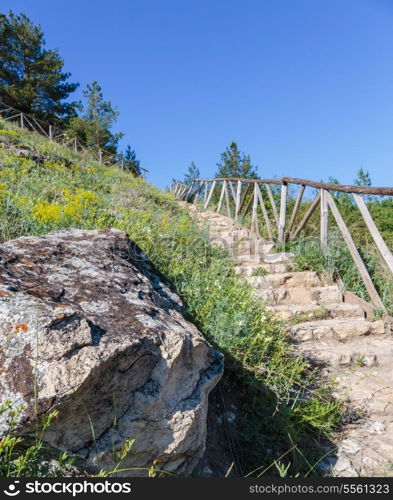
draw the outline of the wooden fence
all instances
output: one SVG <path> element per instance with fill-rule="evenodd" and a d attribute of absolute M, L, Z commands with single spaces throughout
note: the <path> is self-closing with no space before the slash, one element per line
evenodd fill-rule
<path fill-rule="evenodd" d="M 32 131 L 44 136 L 49 139 L 57 142 L 63 146 L 72 148 L 76 152 L 87 154 L 100 163 L 107 163 L 124 167 L 124 160 L 122 155 L 115 155 L 111 152 L 101 148 L 94 148 L 83 143 L 76 138 L 72 138 L 68 136 L 67 132 L 55 125 L 50 124 L 31 115 L 28 115 L 0 101 L 0 116 L 3 120 L 15 123 L 23 129 Z M 142 172 L 148 172 L 146 169 L 139 167 Z"/>
<path fill-rule="evenodd" d="M 177 199 L 196 204 L 200 202 L 205 210 L 213 208 L 218 214 L 222 211 L 225 201 L 226 215 L 238 221 L 251 213 L 250 229 L 259 235 L 260 225 L 264 227 L 269 238 L 279 244 L 295 239 L 301 235 L 319 205 L 320 209 L 320 240 L 321 252 L 327 248 L 329 229 L 329 209 L 332 214 L 358 270 L 374 306 L 379 309 L 386 310 L 348 228 L 332 195 L 331 191 L 351 194 L 359 210 L 388 271 L 393 275 L 393 256 L 375 224 L 362 195 L 393 196 L 393 187 L 369 187 L 332 184 L 296 178 L 285 177 L 280 179 L 252 179 L 230 178 L 196 179 L 189 185 L 177 182 L 172 183 L 171 190 Z M 302 218 L 298 217 L 300 207 L 305 198 L 305 188 L 314 188 L 313 198 Z M 291 213 L 288 213 L 288 187 L 297 192 Z"/>

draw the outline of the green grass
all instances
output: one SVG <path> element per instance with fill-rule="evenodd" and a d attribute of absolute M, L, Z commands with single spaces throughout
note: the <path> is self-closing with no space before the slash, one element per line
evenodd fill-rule
<path fill-rule="evenodd" d="M 205 234 L 199 230 L 186 210 L 180 208 L 171 194 L 161 191 L 144 181 L 114 167 L 103 166 L 86 158 L 78 157 L 34 134 L 12 128 L 20 135 L 5 134 L 7 147 L 0 150 L 0 239 L 4 241 L 24 235 L 40 235 L 60 228 L 71 227 L 90 229 L 112 226 L 126 231 L 166 277 L 172 281 L 178 293 L 186 303 L 188 317 L 218 349 L 226 354 L 226 366 L 225 383 L 234 385 L 240 396 L 240 433 L 237 439 L 238 457 L 244 472 L 267 467 L 285 454 L 279 469 L 291 475 L 311 473 L 312 465 L 325 454 L 316 443 L 327 442 L 331 433 L 340 423 L 340 402 L 333 400 L 331 384 L 321 379 L 303 358 L 294 356 L 279 323 L 272 321 L 261 303 L 253 298 L 251 289 L 235 275 L 231 261 L 220 248 L 209 245 Z M 42 164 L 19 158 L 8 147 L 14 143 L 19 145 L 28 144 L 49 159 Z M 272 467 L 268 473 L 279 474 L 277 467 Z M 8 124 L 0 121 L 0 129 L 7 129 Z M 72 157 L 72 166 L 68 161 Z"/>
<path fill-rule="evenodd" d="M 320 250 L 319 237 L 312 235 L 289 242 L 282 248 L 295 254 L 295 269 L 299 271 L 312 270 L 324 275 L 330 280 L 340 280 L 346 290 L 351 291 L 368 302 L 370 299 L 359 272 L 351 256 L 349 251 L 337 230 L 333 228 L 330 232 L 328 245 L 325 253 Z M 389 273 L 384 267 L 377 251 L 371 244 L 362 246 L 359 241 L 358 246 L 359 251 L 375 286 L 389 314 L 393 314 L 393 281 L 390 277 Z M 376 318 L 381 317 L 382 311 L 376 311 Z"/>

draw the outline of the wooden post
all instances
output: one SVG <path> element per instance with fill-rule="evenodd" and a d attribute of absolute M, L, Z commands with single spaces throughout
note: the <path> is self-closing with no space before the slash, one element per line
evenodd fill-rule
<path fill-rule="evenodd" d="M 210 191 L 204 206 L 204 209 L 208 209 L 207 208 L 209 204 L 214 190 L 216 185 L 216 181 L 214 180 L 211 187 Z"/>
<path fill-rule="evenodd" d="M 366 267 L 358 251 L 350 233 L 335 203 L 333 198 L 326 189 L 324 195 L 331 210 L 344 239 L 361 276 L 365 286 L 375 307 L 386 310 L 384 305 L 374 285 Z"/>
<path fill-rule="evenodd" d="M 23 130 L 24 127 L 24 117 L 22 112 L 20 115 L 20 117 L 21 125 L 20 125 Z"/>
<path fill-rule="evenodd" d="M 253 207 L 252 209 L 251 228 L 252 231 L 259 235 L 259 227 L 257 215 L 258 200 L 257 187 L 258 189 L 257 183 L 254 183 Z"/>
<path fill-rule="evenodd" d="M 251 189 L 252 185 L 251 183 L 248 183 L 246 188 L 243 193 L 241 202 L 240 204 L 239 213 L 241 213 L 245 204 L 246 200 L 246 198 Z M 252 200 L 252 196 L 251 196 L 247 204 L 246 209 L 243 213 L 244 216 L 247 212 L 250 206 L 250 200 Z"/>
<path fill-rule="evenodd" d="M 378 229 L 375 224 L 364 200 L 360 195 L 353 193 L 353 196 L 360 211 L 379 251 L 387 266 L 393 275 L 393 256 L 391 252 L 382 237 Z"/>
<path fill-rule="evenodd" d="M 228 181 L 228 182 L 230 189 L 231 193 L 234 203 L 236 203 L 236 196 L 232 182 L 233 181 Z"/>
<path fill-rule="evenodd" d="M 204 206 L 206 203 L 208 192 L 208 183 L 206 180 L 204 184 L 205 185 L 204 196 Z"/>
<path fill-rule="evenodd" d="M 279 220 L 278 216 L 277 209 L 273 196 L 271 189 L 269 185 L 270 184 L 265 183 L 266 190 L 268 194 L 269 199 L 271 204 L 274 217 L 276 222 L 277 227 L 278 229 L 279 224 Z"/>
<path fill-rule="evenodd" d="M 268 234 L 270 239 L 273 239 L 273 234 L 268 214 L 266 208 L 259 185 L 256 182 L 255 184 L 259 201 L 262 211 L 267 229 Z"/>
<path fill-rule="evenodd" d="M 291 239 L 293 239 L 297 238 L 300 233 L 303 229 L 314 212 L 317 206 L 320 201 L 321 195 L 319 192 L 318 194 L 308 209 L 302 220 L 296 229 Z"/>
<path fill-rule="evenodd" d="M 223 181 L 221 192 L 218 204 L 216 210 L 217 213 L 220 213 L 221 208 L 224 196 L 225 191 L 225 187 L 226 181 Z"/>
<path fill-rule="evenodd" d="M 289 236 L 296 218 L 297 213 L 304 193 L 305 187 L 306 186 L 302 185 L 301 186 L 299 190 L 295 204 L 286 232 L 286 240 L 288 236 Z"/>
<path fill-rule="evenodd" d="M 190 198 L 195 182 L 195 181 L 194 179 L 191 183 L 191 184 L 188 190 L 187 189 L 187 193 L 185 197 L 185 201 L 188 202 Z"/>
<path fill-rule="evenodd" d="M 203 187 L 203 182 L 201 181 L 198 186 L 194 196 L 193 204 L 196 205 L 197 205 L 198 199 L 199 199 L 199 195 Z"/>
<path fill-rule="evenodd" d="M 226 202 L 227 214 L 228 217 L 232 217 L 230 206 L 229 196 L 228 192 L 228 188 L 227 187 L 228 183 L 224 181 L 225 197 Z"/>
<path fill-rule="evenodd" d="M 278 238 L 279 243 L 283 243 L 285 239 L 285 231 L 286 213 L 287 195 L 287 191 L 288 187 L 286 183 L 283 183 L 281 187 L 280 213 L 279 217 Z"/>
<path fill-rule="evenodd" d="M 185 196 L 187 192 L 188 187 L 186 186 L 188 185 L 184 185 L 181 192 L 181 199 L 185 200 Z"/>
<path fill-rule="evenodd" d="M 236 199 L 235 202 L 235 219 L 237 222 L 240 209 L 241 188 L 242 185 L 241 180 L 237 181 Z"/>
<path fill-rule="evenodd" d="M 98 153 L 99 151 L 99 162 L 102 163 L 102 150 L 100 147 Z"/>
<path fill-rule="evenodd" d="M 49 137 L 52 141 L 53 139 L 53 130 L 52 125 L 49 125 Z"/>
<path fill-rule="evenodd" d="M 327 191 L 325 189 L 321 189 L 320 208 L 320 238 L 321 248 L 323 252 L 326 252 L 328 244 L 328 205 L 327 201 L 326 196 Z"/>

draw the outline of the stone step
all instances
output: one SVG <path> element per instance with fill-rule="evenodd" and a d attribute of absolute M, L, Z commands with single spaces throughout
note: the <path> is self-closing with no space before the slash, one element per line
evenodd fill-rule
<path fill-rule="evenodd" d="M 293 259 L 293 254 L 288 253 L 284 252 L 279 252 L 277 253 L 272 253 L 256 254 L 252 255 L 248 254 L 236 256 L 234 260 L 236 264 L 261 264 L 266 263 L 271 264 L 288 263 L 292 263 Z"/>
<path fill-rule="evenodd" d="M 235 264 L 234 268 L 235 270 L 235 274 L 244 276 L 249 277 L 254 276 L 259 274 L 257 273 L 267 273 L 271 274 L 276 273 L 285 273 L 293 270 L 294 264 L 289 262 L 290 263 L 270 264 Z"/>
<path fill-rule="evenodd" d="M 284 305 L 301 305 L 315 307 L 342 303 L 343 299 L 342 292 L 339 287 L 335 285 L 330 286 L 314 287 L 304 288 L 306 287 L 272 287 L 263 289 L 256 289 L 255 296 L 266 302 L 267 305 L 275 306 Z"/>
<path fill-rule="evenodd" d="M 247 279 L 251 286 L 255 288 L 282 287 L 316 287 L 322 284 L 320 279 L 316 273 L 311 271 L 304 271 L 300 272 L 293 272 L 270 274 L 263 276 L 252 276 Z"/>
<path fill-rule="evenodd" d="M 288 321 L 292 322 L 297 321 L 297 323 L 316 320 L 342 318 L 365 318 L 365 311 L 359 305 L 353 305 L 340 303 L 338 304 L 329 304 L 325 306 L 316 306 L 311 304 L 307 305 L 290 305 L 270 306 L 266 309 L 272 313 L 274 319 L 282 321 Z"/>
<path fill-rule="evenodd" d="M 391 368 L 392 359 L 390 359 L 390 364 L 381 365 L 378 356 L 374 365 L 371 361 L 370 366 L 346 368 L 342 368 L 335 372 L 336 383 L 337 385 L 336 391 L 338 395 L 347 399 L 354 408 L 362 408 L 369 417 L 375 419 L 380 419 L 386 424 L 393 423 L 393 376 Z"/>
<path fill-rule="evenodd" d="M 372 322 L 365 319 L 355 318 L 347 319 L 332 319 L 306 322 L 291 326 L 287 329 L 287 333 L 291 339 L 297 342 L 301 342 L 325 340 L 330 340 L 347 341 L 354 337 L 382 334 L 386 334 L 386 326 L 384 321 L 382 320 Z"/>
<path fill-rule="evenodd" d="M 304 343 L 297 346 L 300 351 L 308 358 L 324 364 L 328 370 L 333 371 L 337 374 L 337 368 L 349 367 L 362 368 L 376 366 L 385 366 L 391 368 L 393 361 L 393 339 L 389 336 L 384 335 L 380 337 L 357 337 L 348 342 L 321 341 Z"/>
<path fill-rule="evenodd" d="M 323 305 L 335 303 L 341 303 L 343 299 L 342 291 L 338 286 L 335 285 L 316 287 L 310 287 L 308 288 L 304 287 L 276 288 L 276 305 L 290 304 L 295 305 L 295 304 L 304 305 Z"/>
<path fill-rule="evenodd" d="M 275 246 L 275 243 L 262 240 L 248 238 L 244 238 L 237 241 L 229 241 L 229 245 L 232 247 L 234 256 L 250 255 L 251 256 L 267 254 L 271 253 Z"/>
<path fill-rule="evenodd" d="M 232 243 L 236 241 L 238 242 L 242 240 L 259 241 L 265 241 L 257 238 L 253 235 L 252 235 L 247 231 L 239 230 L 234 228 L 231 230 L 224 230 L 226 231 L 220 230 L 216 231 L 211 229 L 209 233 L 212 238 L 219 238 L 224 239 Z"/>

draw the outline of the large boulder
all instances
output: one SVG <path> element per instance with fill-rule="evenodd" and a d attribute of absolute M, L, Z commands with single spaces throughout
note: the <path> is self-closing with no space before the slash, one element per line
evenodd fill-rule
<path fill-rule="evenodd" d="M 18 426 L 18 434 L 26 436 L 34 434 L 38 417 L 57 408 L 59 415 L 43 438 L 52 451 L 64 450 L 77 456 L 84 465 L 110 470 L 117 461 L 112 450 L 119 450 L 127 440 L 136 439 L 131 452 L 122 464 L 122 468 L 148 467 L 154 459 L 162 469 L 182 475 L 189 475 L 205 449 L 208 394 L 220 379 L 223 369 L 223 358 L 183 316 L 183 305 L 169 285 L 125 233 L 115 229 L 91 231 L 69 229 L 51 233 L 42 237 L 23 237 L 3 244 L 0 249 L 0 403 L 9 400 L 16 406 L 25 405 Z M 0 435 L 5 432 L 6 424 L 4 415 L 0 425 Z M 127 474 L 144 475 L 139 470 Z"/>

